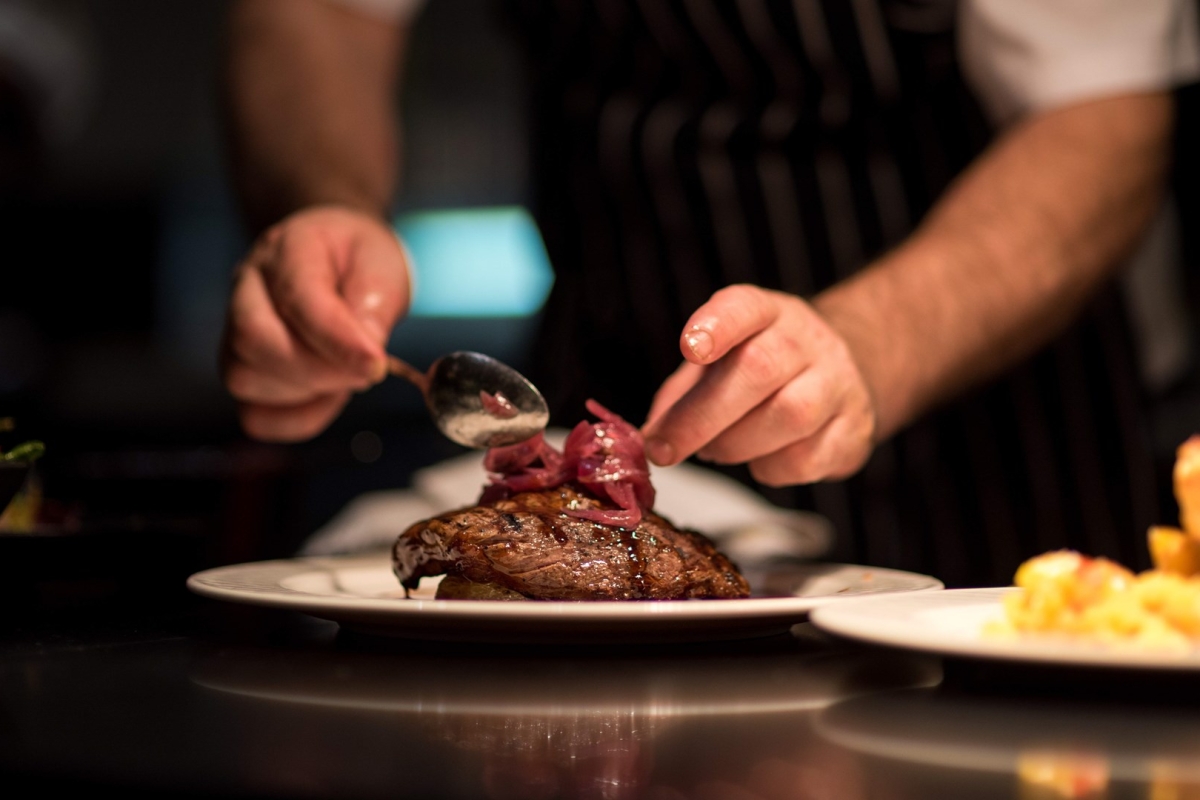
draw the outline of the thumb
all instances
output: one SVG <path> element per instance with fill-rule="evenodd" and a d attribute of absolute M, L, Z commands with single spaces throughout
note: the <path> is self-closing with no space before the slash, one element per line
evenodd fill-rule
<path fill-rule="evenodd" d="M 409 307 L 411 291 L 407 255 L 399 241 L 390 231 L 378 230 L 362 236 L 356 244 L 343 280 L 342 293 L 348 307 L 372 342 L 377 343 L 381 359 L 393 326 Z"/>

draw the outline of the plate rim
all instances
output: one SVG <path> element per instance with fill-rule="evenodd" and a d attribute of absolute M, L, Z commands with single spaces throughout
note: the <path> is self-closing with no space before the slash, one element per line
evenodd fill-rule
<path fill-rule="evenodd" d="M 398 598 L 365 598 L 307 593 L 279 585 L 285 579 L 314 570 L 333 567 L 378 566 L 386 557 L 361 555 L 306 557 L 242 563 L 207 569 L 187 578 L 187 588 L 200 596 L 228 602 L 301 611 L 306 613 L 339 611 L 376 614 L 398 620 L 414 617 L 470 620 L 503 619 L 515 621 L 571 620 L 577 622 L 648 622 L 659 620 L 753 619 L 794 614 L 800 619 L 818 606 L 840 604 L 859 599 L 864 595 L 839 596 L 746 598 L 735 600 L 670 600 L 647 602 L 613 601 L 542 601 L 526 603 L 503 601 L 410 599 L 398 604 Z M 900 591 L 882 592 L 878 595 L 943 591 L 944 585 L 938 578 L 914 572 L 852 564 L 829 563 L 822 566 L 855 568 L 927 581 L 927 585 Z M 259 573 L 276 585 L 257 590 L 228 585 L 229 578 Z"/>
<path fill-rule="evenodd" d="M 810 616 L 811 623 L 823 632 L 862 643 L 948 657 L 1040 665 L 1160 671 L 1200 671 L 1200 645 L 1185 654 L 1175 655 L 1158 651 L 1121 650 L 1099 644 L 1056 639 L 1042 640 L 984 639 L 981 631 L 978 639 L 967 639 L 940 631 L 928 625 L 915 626 L 915 635 L 904 629 L 896 631 L 896 613 L 880 615 L 870 607 L 882 598 L 877 595 L 848 598 L 842 603 L 824 605 L 813 610 Z M 920 599 L 906 597 L 905 602 L 919 602 L 924 604 L 922 611 L 961 605 L 992 604 L 1000 611 L 1000 597 L 1017 590 L 1017 586 L 998 587 L 948 589 Z"/>

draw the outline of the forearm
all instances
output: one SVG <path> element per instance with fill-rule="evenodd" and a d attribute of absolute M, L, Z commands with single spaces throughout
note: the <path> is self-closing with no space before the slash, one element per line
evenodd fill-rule
<path fill-rule="evenodd" d="M 1130 251 L 1158 206 L 1166 173 L 1173 108 L 1169 95 L 1153 94 L 1109 99 L 1053 111 L 1026 121 L 1009 131 L 952 186 L 908 242 L 858 275 L 820 295 L 814 305 L 848 343 L 870 389 L 876 408 L 876 440 L 884 439 L 948 395 L 993 374 L 1033 351 L 1068 323 L 1092 291 Z"/>
<path fill-rule="evenodd" d="M 237 0 L 231 10 L 226 79 L 230 146 L 238 189 L 249 221 L 257 230 L 300 208 L 322 204 L 337 204 L 377 214 L 385 213 L 395 190 L 398 144 L 394 110 L 395 88 L 404 34 L 402 28 L 349 12 L 323 0 Z"/>

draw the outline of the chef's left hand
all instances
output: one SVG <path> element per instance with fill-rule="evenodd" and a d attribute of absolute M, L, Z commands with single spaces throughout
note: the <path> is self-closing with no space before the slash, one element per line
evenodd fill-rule
<path fill-rule="evenodd" d="M 862 467 L 872 450 L 877 419 L 870 391 L 844 339 L 806 302 L 795 296 L 748 285 L 735 285 L 720 290 L 693 314 L 682 333 L 680 346 L 686 361 L 658 390 L 644 429 L 647 458 L 659 465 L 675 464 L 694 454 L 705 460 L 726 464 L 748 462 L 753 478 L 772 487 L 848 477 Z"/>

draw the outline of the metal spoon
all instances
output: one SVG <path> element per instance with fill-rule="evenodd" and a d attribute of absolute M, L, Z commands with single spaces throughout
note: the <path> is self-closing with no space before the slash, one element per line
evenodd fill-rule
<path fill-rule="evenodd" d="M 526 440 L 543 431 L 549 420 L 549 410 L 543 396 L 531 382 L 514 369 L 491 357 L 475 352 L 456 352 L 437 359 L 425 374 L 394 356 L 388 356 L 389 374 L 408 380 L 420 389 L 436 426 L 446 436 L 459 444 L 478 449 L 515 444 Z"/>

